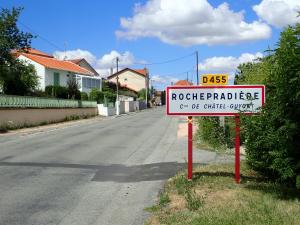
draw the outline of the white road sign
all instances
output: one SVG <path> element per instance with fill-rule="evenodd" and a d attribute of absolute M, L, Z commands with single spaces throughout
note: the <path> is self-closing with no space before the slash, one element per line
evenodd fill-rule
<path fill-rule="evenodd" d="M 202 116 L 233 116 L 242 113 L 250 114 L 259 112 L 260 108 L 264 105 L 265 99 L 265 85 L 233 85 L 231 86 L 171 86 L 166 88 L 167 114 L 170 115 L 186 115 L 191 116 L 195 115 Z"/>

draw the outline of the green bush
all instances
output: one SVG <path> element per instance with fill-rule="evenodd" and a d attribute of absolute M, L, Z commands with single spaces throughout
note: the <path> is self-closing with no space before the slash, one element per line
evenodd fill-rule
<path fill-rule="evenodd" d="M 48 85 L 50 86 L 46 86 L 45 91 L 46 94 L 53 97 L 57 98 L 68 99 L 68 91 L 66 87 L 58 86 Z"/>
<path fill-rule="evenodd" d="M 98 104 L 103 104 L 104 102 L 104 96 L 103 92 L 102 92 L 98 89 L 92 89 L 92 91 L 90 93 L 89 100 L 96 101 L 97 101 Z"/>
<path fill-rule="evenodd" d="M 278 46 L 273 55 L 268 57 L 273 61 L 272 68 L 267 72 L 266 87 L 266 103 L 261 114 L 257 116 L 247 117 L 243 118 L 244 130 L 246 141 L 247 160 L 249 165 L 253 168 L 269 178 L 295 186 L 296 186 L 296 178 L 300 173 L 300 93 L 300 23 L 293 27 L 288 27 L 281 33 L 281 37 Z"/>
<path fill-rule="evenodd" d="M 81 100 L 88 100 L 88 94 L 85 92 L 81 92 Z"/>
<path fill-rule="evenodd" d="M 103 91 L 104 97 L 106 102 L 116 102 L 116 94 L 111 92 L 106 92 L 108 91 L 104 92 Z"/>
<path fill-rule="evenodd" d="M 198 120 L 198 125 L 197 138 L 202 142 L 209 145 L 211 147 L 216 150 L 220 150 L 220 149 L 224 148 L 226 141 L 225 139 L 224 128 L 219 125 L 219 118 L 217 117 L 199 117 Z"/>

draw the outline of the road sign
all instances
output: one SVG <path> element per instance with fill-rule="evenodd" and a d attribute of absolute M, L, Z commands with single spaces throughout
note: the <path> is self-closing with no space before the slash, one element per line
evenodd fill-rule
<path fill-rule="evenodd" d="M 232 116 L 239 115 L 239 113 L 251 114 L 259 112 L 260 108 L 264 105 L 265 99 L 265 86 L 261 85 L 234 85 L 230 86 L 173 86 L 167 87 L 167 114 L 170 115 L 204 116 Z"/>
<path fill-rule="evenodd" d="M 202 74 L 201 80 L 201 84 L 204 85 L 227 85 L 228 83 L 228 75 L 224 74 L 204 74 L 203 76 Z"/>

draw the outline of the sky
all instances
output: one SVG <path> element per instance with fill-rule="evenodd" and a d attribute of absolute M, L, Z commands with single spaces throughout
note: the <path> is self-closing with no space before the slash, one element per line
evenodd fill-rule
<path fill-rule="evenodd" d="M 37 35 L 32 41 L 32 47 L 55 56 L 60 59 L 84 58 L 104 77 L 108 76 L 112 67 L 116 72 L 116 57 L 120 58 L 120 69 L 128 67 L 134 69 L 147 68 L 149 71 L 151 83 L 156 89 L 162 89 L 173 82 L 186 78 L 196 84 L 196 70 L 197 66 L 196 55 L 196 50 L 199 56 L 198 61 L 199 74 L 218 73 L 229 74 L 231 84 L 237 67 L 240 63 L 255 61 L 256 58 L 263 56 L 268 48 L 275 48 L 281 33 L 285 26 L 300 22 L 297 12 L 300 12 L 300 0 L 159 0 L 87 0 L 83 1 L 73 0 L 1 0 L 0 8 L 24 7 L 18 22 L 19 29 Z"/>

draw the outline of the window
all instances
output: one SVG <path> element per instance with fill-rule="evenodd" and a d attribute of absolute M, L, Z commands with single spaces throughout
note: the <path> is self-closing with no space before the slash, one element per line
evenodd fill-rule
<path fill-rule="evenodd" d="M 87 78 L 84 78 L 83 76 L 82 81 L 82 86 L 85 88 L 87 88 Z"/>
<path fill-rule="evenodd" d="M 58 72 L 54 72 L 53 81 L 54 86 L 59 86 L 60 84 L 60 77 Z"/>
<path fill-rule="evenodd" d="M 92 84 L 91 79 L 87 78 L 87 88 L 91 88 Z"/>

